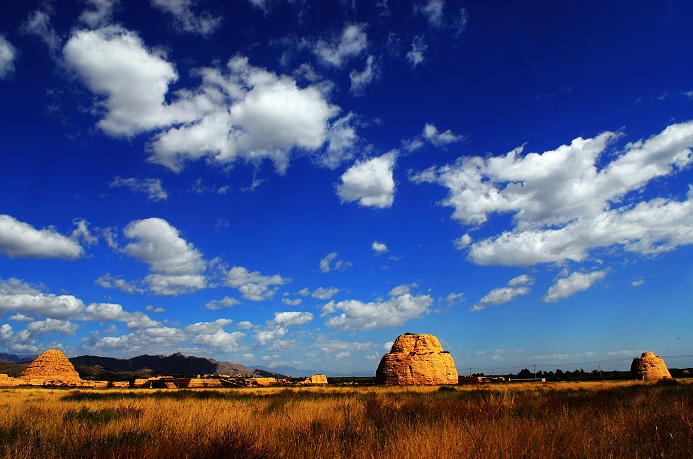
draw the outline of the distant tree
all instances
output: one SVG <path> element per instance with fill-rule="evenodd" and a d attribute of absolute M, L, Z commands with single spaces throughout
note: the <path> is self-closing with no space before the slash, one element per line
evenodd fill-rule
<path fill-rule="evenodd" d="M 533 377 L 533 375 L 531 371 L 526 368 L 523 368 L 518 374 L 518 378 L 527 379 Z"/>

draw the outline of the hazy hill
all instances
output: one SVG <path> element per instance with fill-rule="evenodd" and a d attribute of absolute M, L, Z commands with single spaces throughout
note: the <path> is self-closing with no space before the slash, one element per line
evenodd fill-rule
<path fill-rule="evenodd" d="M 35 359 L 38 355 L 18 355 L 14 354 L 0 353 L 0 361 L 4 361 L 16 363 L 22 363 L 29 362 Z"/>
<path fill-rule="evenodd" d="M 182 376 L 193 376 L 203 374 L 221 374 L 246 377 L 273 377 L 282 378 L 286 377 L 284 373 L 274 369 L 264 367 L 260 368 L 249 369 L 245 365 L 205 358 L 184 355 L 180 353 L 176 353 L 169 356 L 159 355 L 142 355 L 127 359 L 86 355 L 69 359 L 83 379 L 127 379 L 135 377 L 145 378 L 159 375 Z M 37 357 L 33 355 L 20 355 L 0 353 L 0 372 L 12 376 L 18 376 L 30 361 Z M 291 369 L 290 375 L 304 375 L 300 370 Z"/>

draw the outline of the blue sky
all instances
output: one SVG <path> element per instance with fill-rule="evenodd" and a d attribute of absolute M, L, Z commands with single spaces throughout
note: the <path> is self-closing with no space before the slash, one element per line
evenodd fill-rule
<path fill-rule="evenodd" d="M 690 2 L 545 2 L 367 1 L 203 0 L 76 0 L 54 1 L 14 0 L 0 8 L 0 350 L 13 353 L 36 353 L 58 347 L 71 356 L 88 354 L 118 357 L 179 352 L 252 365 L 286 365 L 332 373 L 372 372 L 396 336 L 405 332 L 434 333 L 455 358 L 459 372 L 513 372 L 536 364 L 537 369 L 625 369 L 642 351 L 654 351 L 672 367 L 693 366 L 693 174 L 693 70 Z"/>

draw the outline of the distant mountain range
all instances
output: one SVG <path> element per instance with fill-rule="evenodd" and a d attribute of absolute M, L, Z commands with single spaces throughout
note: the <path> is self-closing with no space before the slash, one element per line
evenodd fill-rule
<path fill-rule="evenodd" d="M 180 353 L 176 353 L 169 356 L 157 355 L 143 355 L 127 359 L 122 359 L 89 355 L 76 357 L 69 359 L 83 379 L 113 379 L 127 377 L 148 377 L 160 375 L 181 376 L 192 376 L 204 374 L 223 374 L 232 376 L 251 377 L 267 377 L 286 378 L 284 374 L 273 369 L 263 367 L 250 369 L 241 364 L 235 364 L 230 362 L 184 355 Z M 0 372 L 18 374 L 25 368 L 27 363 L 35 359 L 37 355 L 21 355 L 0 353 Z M 306 376 L 311 374 L 296 369 L 292 369 L 291 375 Z"/>
<path fill-rule="evenodd" d="M 275 377 L 279 378 L 294 377 L 303 377 L 326 372 L 301 369 L 289 366 L 270 367 L 260 366 L 253 366 L 249 368 L 242 364 L 237 364 L 226 361 L 184 355 L 180 353 L 176 353 L 169 356 L 157 355 L 142 355 L 128 359 L 123 359 L 88 355 L 76 357 L 69 359 L 83 379 L 119 379 L 137 377 L 150 377 L 159 375 L 182 376 L 191 376 L 203 374 L 221 374 L 245 377 Z M 25 364 L 35 359 L 38 355 L 21 355 L 0 353 L 0 373 L 12 373 L 18 375 L 25 368 Z M 348 374 L 352 376 L 372 376 L 372 373 L 363 372 L 358 374 Z M 329 376 L 334 377 L 341 375 L 337 373 L 325 373 Z"/>
<path fill-rule="evenodd" d="M 35 359 L 38 355 L 18 355 L 14 354 L 0 353 L 0 362 L 11 363 L 18 363 L 29 362 Z"/>

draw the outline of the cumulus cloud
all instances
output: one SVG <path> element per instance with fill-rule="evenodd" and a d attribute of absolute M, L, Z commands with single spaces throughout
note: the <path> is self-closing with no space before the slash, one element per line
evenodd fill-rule
<path fill-rule="evenodd" d="M 422 148 L 427 142 L 437 147 L 443 147 L 449 144 L 463 140 L 464 136 L 455 134 L 449 129 L 443 132 L 438 131 L 437 127 L 431 123 L 426 123 L 422 132 L 419 136 L 402 142 L 403 148 L 410 152 Z"/>
<path fill-rule="evenodd" d="M 406 59 L 410 64 L 413 69 L 418 66 L 424 62 L 425 58 L 424 54 L 427 48 L 427 44 L 425 42 L 424 37 L 420 36 L 415 36 L 412 42 L 410 51 L 408 51 L 406 55 Z"/>
<path fill-rule="evenodd" d="M 0 34 L 0 79 L 8 79 L 14 74 L 14 61 L 17 56 L 17 52 L 13 45 L 7 41 L 4 35 Z"/>
<path fill-rule="evenodd" d="M 380 65 L 376 60 L 374 56 L 369 55 L 366 62 L 366 66 L 362 71 L 352 70 L 349 75 L 351 81 L 350 92 L 358 96 L 363 95 L 366 87 L 379 78 L 381 70 L 380 69 Z"/>
<path fill-rule="evenodd" d="M 204 308 L 211 310 L 218 310 L 222 308 L 226 308 L 234 306 L 240 304 L 240 301 L 227 296 L 220 300 L 213 300 L 205 304 Z"/>
<path fill-rule="evenodd" d="M 52 227 L 39 230 L 8 215 L 0 215 L 0 253 L 12 258 L 38 258 L 42 259 L 59 258 L 71 260 L 79 258 L 83 255 L 83 248 L 74 240 L 60 234 Z"/>
<path fill-rule="evenodd" d="M 531 292 L 530 286 L 534 283 L 534 279 L 527 275 L 522 275 L 515 278 L 511 279 L 505 287 L 494 289 L 486 295 L 475 305 L 469 310 L 475 312 L 483 310 L 486 307 L 490 305 L 501 305 L 513 300 L 517 296 L 525 295 Z"/>
<path fill-rule="evenodd" d="M 125 254 L 148 264 L 151 272 L 144 280 L 152 292 L 159 295 L 175 295 L 192 292 L 205 288 L 206 284 L 204 273 L 206 265 L 201 253 L 190 243 L 181 238 L 177 229 L 173 227 L 165 220 L 158 218 L 133 221 L 123 230 L 123 234 L 134 241 L 125 246 L 122 250 Z"/>
<path fill-rule="evenodd" d="M 86 0 L 87 8 L 80 15 L 79 20 L 87 26 L 93 28 L 109 23 L 112 19 L 113 9 L 119 4 L 119 0 Z"/>
<path fill-rule="evenodd" d="M 168 193 L 163 189 L 160 179 L 148 178 L 141 179 L 135 178 L 127 178 L 115 177 L 109 184 L 110 187 L 125 187 L 134 191 L 143 192 L 147 194 L 149 200 L 154 201 L 160 201 L 168 199 Z"/>
<path fill-rule="evenodd" d="M 287 311 L 289 312 L 276 312 L 272 321 L 275 324 L 286 327 L 303 325 L 312 321 L 313 319 L 313 314 L 309 312 Z"/>
<path fill-rule="evenodd" d="M 372 249 L 379 255 L 387 252 L 388 248 L 386 244 L 375 241 L 372 244 Z"/>
<path fill-rule="evenodd" d="M 589 288 L 596 282 L 602 279 L 608 274 L 608 270 L 603 270 L 587 273 L 575 272 L 567 277 L 559 279 L 553 286 L 551 286 L 547 293 L 543 298 L 543 302 L 556 302 L 572 295 L 577 292 L 585 290 Z"/>
<path fill-rule="evenodd" d="M 332 271 L 342 271 L 347 269 L 352 266 L 352 262 L 342 260 L 338 258 L 338 252 L 331 252 L 322 259 L 319 264 L 320 271 L 324 273 L 328 273 Z"/>
<path fill-rule="evenodd" d="M 422 136 L 426 140 L 436 146 L 442 146 L 462 140 L 463 136 L 453 134 L 451 130 L 449 129 L 443 132 L 439 132 L 435 125 L 430 123 L 427 123 L 424 128 Z"/>
<path fill-rule="evenodd" d="M 310 297 L 322 300 L 328 300 L 334 297 L 338 293 L 339 293 L 341 289 L 333 287 L 329 288 L 320 287 L 311 292 L 307 287 L 297 293 L 303 296 L 310 296 Z"/>
<path fill-rule="evenodd" d="M 192 121 L 195 117 L 195 110 L 187 110 L 179 104 L 167 105 L 165 99 L 169 84 L 177 80 L 178 76 L 172 64 L 168 62 L 162 52 L 148 49 L 137 34 L 115 25 L 92 30 L 76 30 L 62 49 L 66 66 L 77 74 L 92 92 L 104 98 L 99 104 L 105 111 L 103 118 L 97 124 L 103 131 L 112 136 L 131 136 L 135 134 L 179 122 Z"/>
<path fill-rule="evenodd" d="M 145 314 L 139 311 L 132 313 L 124 311 L 121 305 L 117 304 L 103 303 L 99 304 L 90 304 L 84 311 L 86 319 L 102 321 L 117 321 L 125 323 L 127 327 L 132 330 L 139 330 L 161 326 L 159 322 L 153 320 Z"/>
<path fill-rule="evenodd" d="M 133 321 L 140 322 L 146 321 L 147 317 L 141 313 L 127 313 L 123 311 L 121 306 L 116 304 L 104 304 L 96 303 L 85 306 L 82 300 L 72 295 L 57 295 L 43 292 L 41 287 L 32 286 L 16 278 L 11 278 L 7 280 L 0 279 L 0 312 L 15 312 L 19 315 L 29 314 L 36 315 L 49 319 L 64 320 L 68 319 L 91 320 L 117 320 L 125 322 Z"/>
<path fill-rule="evenodd" d="M 329 126 L 326 139 L 327 146 L 323 154 L 318 157 L 318 163 L 323 166 L 333 170 L 343 162 L 353 158 L 354 148 L 358 141 L 358 137 L 354 125 L 355 115 L 351 111 L 349 114 L 336 120 Z"/>
<path fill-rule="evenodd" d="M 33 337 L 44 334 L 56 332 L 63 336 L 69 336 L 74 335 L 79 327 L 77 325 L 66 320 L 61 320 L 50 318 L 46 318 L 45 320 L 32 322 L 28 324 L 26 329 L 30 336 Z"/>
<path fill-rule="evenodd" d="M 428 313 L 433 300 L 429 295 L 413 295 L 409 292 L 410 286 L 400 286 L 392 290 L 387 300 L 367 303 L 357 300 L 349 300 L 337 302 L 331 301 L 322 308 L 322 316 L 332 315 L 325 322 L 329 327 L 344 331 L 358 331 L 382 328 L 390 328 L 400 326 L 410 320 Z"/>
<path fill-rule="evenodd" d="M 35 10 L 30 13 L 28 19 L 22 24 L 22 30 L 26 33 L 37 36 L 47 47 L 53 57 L 57 56 L 61 46 L 62 40 L 53 27 L 51 23 L 50 15 L 46 12 L 42 10 Z"/>
<path fill-rule="evenodd" d="M 152 6 L 170 15 L 174 18 L 174 24 L 178 31 L 182 32 L 198 34 L 206 37 L 212 34 L 221 24 L 223 18 L 213 15 L 206 11 L 196 15 L 191 8 L 194 4 L 194 0 L 149 0 Z"/>
<path fill-rule="evenodd" d="M 340 36 L 328 41 L 320 40 L 316 43 L 313 50 L 317 57 L 325 64 L 340 68 L 349 58 L 357 56 L 366 49 L 368 44 L 367 35 L 365 31 L 365 25 L 359 24 L 351 24 L 344 27 Z"/>
<path fill-rule="evenodd" d="M 139 286 L 137 282 L 125 280 L 116 276 L 113 276 L 109 273 L 101 276 L 95 280 L 95 284 L 105 288 L 113 289 L 117 289 L 130 294 L 139 293 L 143 293 L 145 290 Z"/>
<path fill-rule="evenodd" d="M 183 105 L 203 107 L 207 112 L 201 112 L 193 122 L 166 130 L 157 136 L 152 144 L 153 155 L 151 160 L 178 172 L 184 160 L 206 157 L 210 161 L 225 164 L 240 159 L 253 162 L 269 159 L 273 161 L 277 171 L 282 174 L 288 165 L 290 152 L 294 149 L 312 152 L 322 147 L 328 138 L 329 120 L 339 113 L 339 108 L 328 103 L 320 86 L 298 87 L 295 80 L 287 76 L 281 76 L 250 65 L 247 58 L 237 57 L 228 61 L 226 74 L 215 68 L 202 69 L 198 72 L 203 81 L 197 95 L 186 93 L 191 102 Z M 335 134 L 347 132 L 337 126 Z"/>
<path fill-rule="evenodd" d="M 162 51 L 146 46 L 138 34 L 119 26 L 109 25 L 93 30 L 76 30 L 63 48 L 64 64 L 99 98 L 97 112 L 103 114 L 97 124 L 106 134 L 118 137 L 128 137 L 145 132 L 150 133 L 150 160 L 178 172 L 188 160 L 205 159 L 209 162 L 224 165 L 241 159 L 255 164 L 269 158 L 274 164 L 277 172 L 282 173 L 287 169 L 291 152 L 314 153 L 326 146 L 326 153 L 319 161 L 332 168 L 349 157 L 356 136 L 348 115 L 330 123 L 341 110 L 327 101 L 330 86 L 322 83 L 300 88 L 293 77 L 281 75 L 250 65 L 247 58 L 239 56 L 230 59 L 225 67 L 205 67 L 194 70 L 193 75 L 201 80 L 197 88 L 185 88 L 169 93 L 169 86 L 178 80 L 178 73 Z M 172 5 L 190 4 L 188 2 L 165 2 Z"/>
<path fill-rule="evenodd" d="M 450 190 L 442 204 L 455 208 L 452 217 L 465 226 L 479 226 L 487 223 L 492 214 L 512 213 L 514 226 L 512 230 L 467 244 L 470 260 L 479 264 L 530 265 L 540 263 L 584 260 L 593 248 L 620 245 L 626 250 L 646 254 L 665 252 L 683 244 L 693 243 L 691 227 L 691 191 L 683 202 L 669 198 L 657 198 L 632 204 L 632 200 L 643 199 L 628 194 L 642 189 L 652 180 L 673 174 L 688 168 L 693 160 L 693 121 L 668 126 L 664 131 L 648 139 L 631 142 L 604 162 L 602 156 L 621 135 L 617 133 L 606 132 L 589 139 L 578 138 L 552 151 L 522 155 L 523 148 L 517 148 L 504 156 L 490 157 L 461 157 L 455 164 L 427 170 L 413 176 L 413 181 L 439 183 Z"/>
<path fill-rule="evenodd" d="M 253 301 L 260 301 L 271 300 L 277 292 L 279 287 L 291 281 L 289 279 L 283 278 L 278 274 L 270 276 L 263 276 L 259 271 L 249 272 L 245 267 L 234 267 L 227 273 L 225 285 L 238 289 L 245 299 Z"/>
<path fill-rule="evenodd" d="M 392 151 L 381 156 L 364 161 L 358 161 L 341 176 L 342 183 L 337 185 L 337 193 L 342 203 L 358 201 L 360 205 L 365 207 L 388 208 L 392 206 L 394 200 L 395 186 L 393 175 L 393 170 L 397 155 L 396 151 Z"/>
<path fill-rule="evenodd" d="M 444 23 L 444 17 L 443 12 L 445 4 L 445 0 L 429 0 L 421 9 L 422 12 L 431 26 L 436 27 L 441 27 Z"/>

